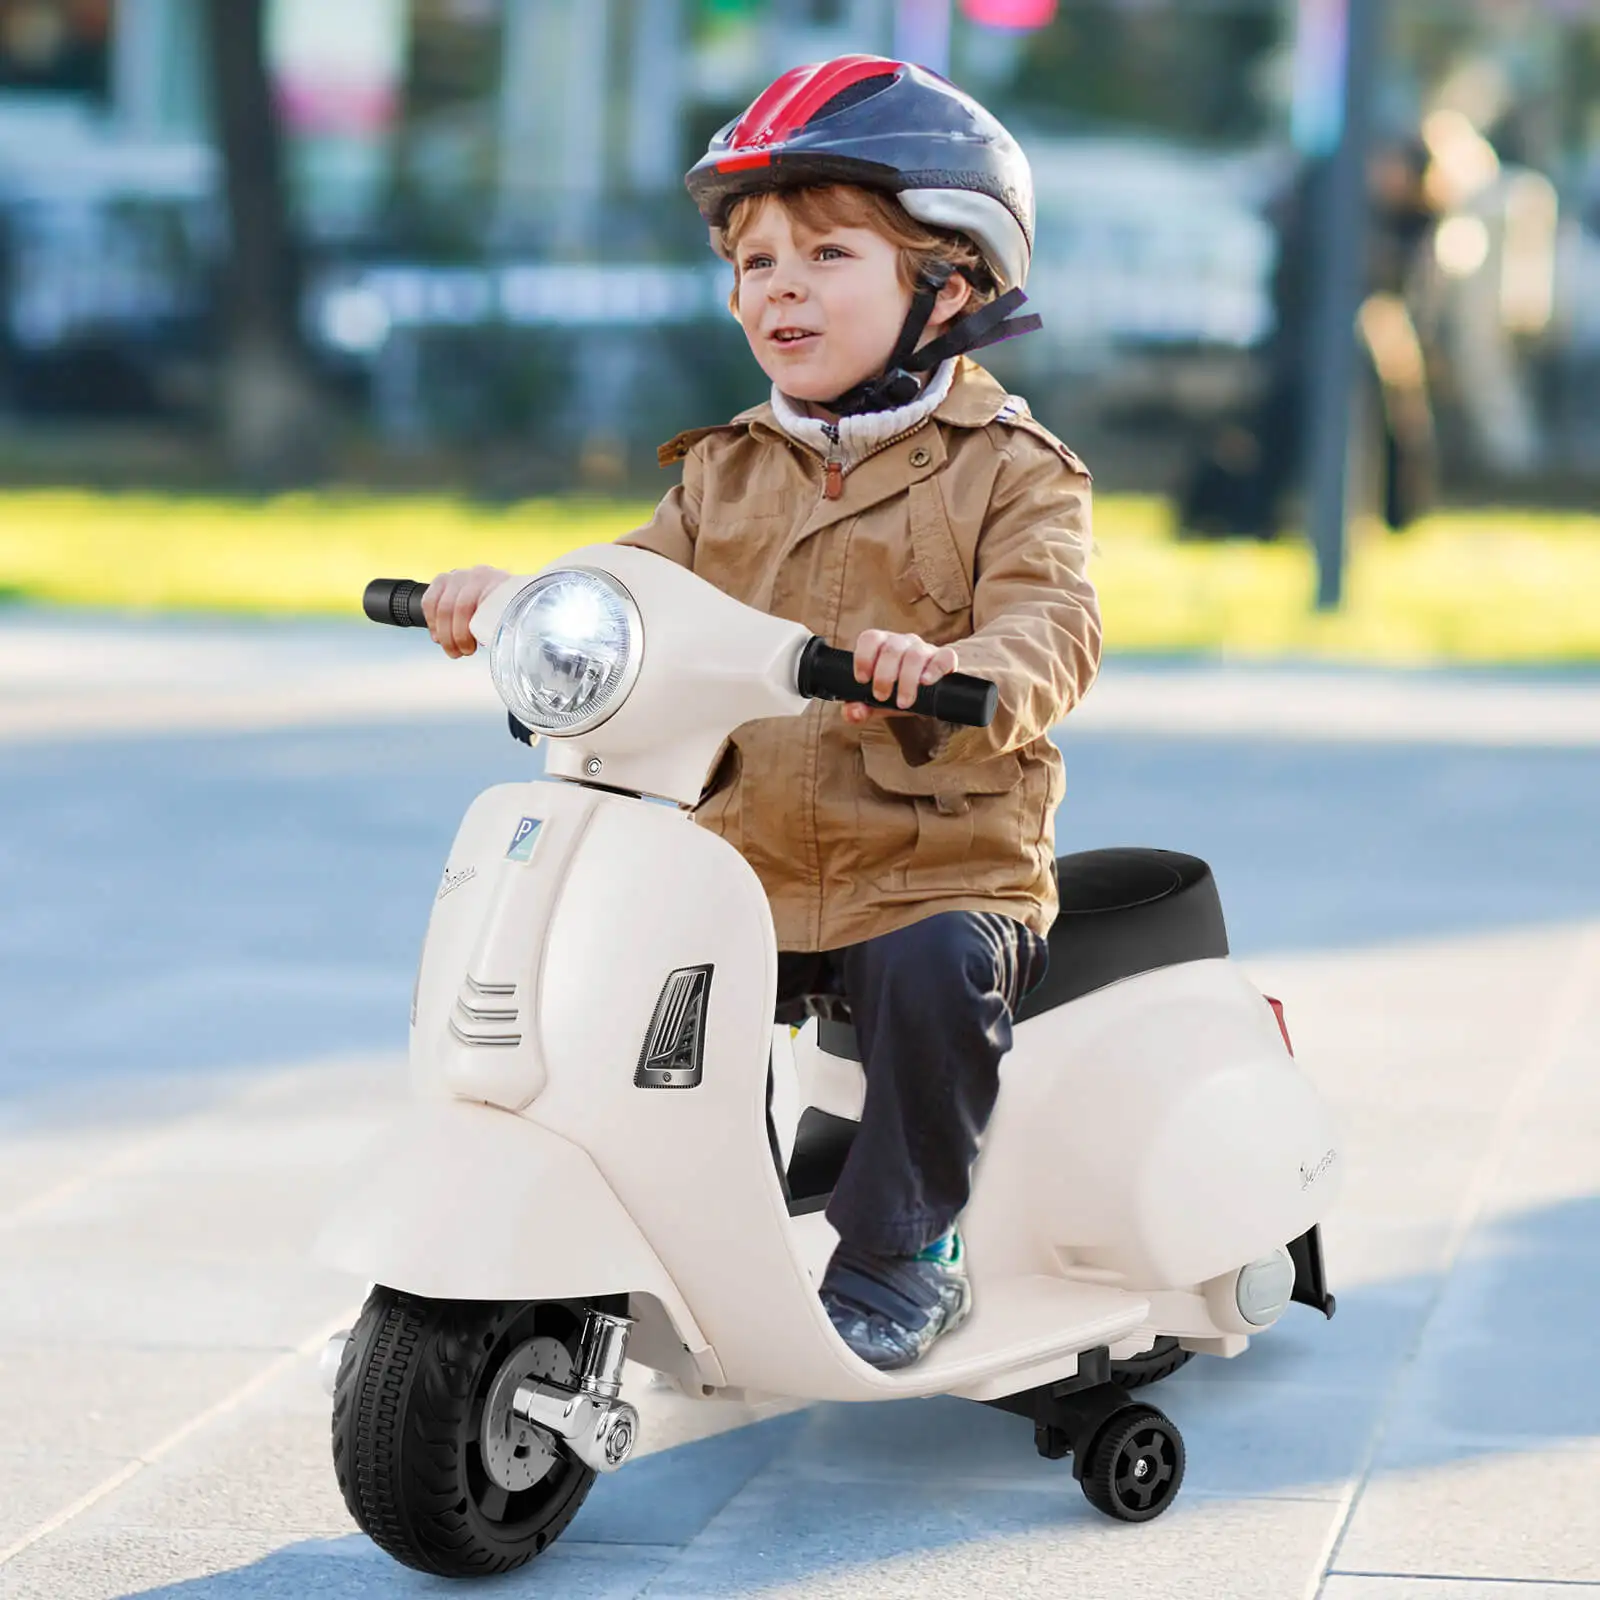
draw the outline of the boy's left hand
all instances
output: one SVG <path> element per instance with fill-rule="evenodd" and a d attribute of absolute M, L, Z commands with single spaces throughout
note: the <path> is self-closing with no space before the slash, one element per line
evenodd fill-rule
<path fill-rule="evenodd" d="M 920 687 L 934 682 L 957 669 L 957 654 L 951 646 L 935 647 L 915 634 L 899 634 L 878 630 L 866 630 L 858 637 L 853 656 L 856 681 L 871 684 L 875 698 L 887 701 L 893 694 L 895 705 L 872 706 L 860 703 L 847 703 L 842 710 L 846 720 L 857 724 L 879 717 L 901 714 L 913 705 Z"/>

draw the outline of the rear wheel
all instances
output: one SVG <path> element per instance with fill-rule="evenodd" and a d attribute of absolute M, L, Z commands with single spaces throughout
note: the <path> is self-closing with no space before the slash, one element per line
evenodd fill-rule
<path fill-rule="evenodd" d="M 1161 1514 L 1176 1496 L 1185 1472 L 1185 1452 L 1181 1436 L 1172 1421 L 1152 1406 L 1132 1405 L 1114 1414 L 1097 1435 L 1083 1464 L 1082 1489 L 1090 1503 L 1107 1515 L 1126 1522 L 1144 1522 Z"/>
<path fill-rule="evenodd" d="M 1176 1337 L 1159 1336 L 1149 1351 L 1121 1360 L 1114 1360 L 1109 1363 L 1111 1380 L 1124 1389 L 1133 1389 L 1150 1385 L 1171 1375 L 1189 1361 L 1193 1353 L 1180 1347 Z"/>
<path fill-rule="evenodd" d="M 542 1551 L 568 1526 L 596 1476 L 560 1446 L 552 1448 L 504 1414 L 518 1378 L 537 1375 L 568 1382 L 581 1335 L 581 1313 L 564 1304 L 434 1301 L 379 1287 L 369 1297 L 342 1357 L 335 1390 L 332 1437 L 335 1471 L 347 1506 L 359 1526 L 392 1557 L 418 1570 L 450 1577 L 485 1576 L 516 1569 Z"/>

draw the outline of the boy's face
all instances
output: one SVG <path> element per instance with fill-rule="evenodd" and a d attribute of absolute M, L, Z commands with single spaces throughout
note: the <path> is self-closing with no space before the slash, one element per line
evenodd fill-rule
<path fill-rule="evenodd" d="M 911 292 L 899 279 L 897 246 L 869 227 L 835 226 L 817 234 L 804 229 L 781 205 L 769 197 L 744 230 L 737 245 L 739 319 L 758 363 L 783 393 L 797 400 L 820 402 L 843 393 L 884 368 L 911 305 Z"/>

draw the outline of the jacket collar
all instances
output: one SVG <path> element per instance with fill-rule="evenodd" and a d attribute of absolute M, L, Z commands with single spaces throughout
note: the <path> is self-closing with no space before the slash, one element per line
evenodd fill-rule
<path fill-rule="evenodd" d="M 930 418 L 923 419 L 910 434 L 868 456 L 844 477 L 841 498 L 832 501 L 818 496 L 807 518 L 790 533 L 782 557 L 820 530 L 870 509 L 940 470 L 949 456 L 942 430 L 927 425 L 934 421 L 965 429 L 979 429 L 995 421 L 1011 401 L 1005 389 L 983 368 L 966 356 L 960 357 L 949 393 Z M 711 434 L 738 434 L 775 442 L 818 463 L 821 458 L 794 439 L 779 424 L 768 400 L 715 427 L 692 430 L 663 445 L 657 455 L 664 466 L 682 458 L 697 440 Z"/>
<path fill-rule="evenodd" d="M 934 420 L 965 428 L 982 428 L 995 421 L 1007 404 L 1010 396 L 987 370 L 969 357 L 963 356 L 958 359 L 949 393 L 932 414 Z M 744 426 L 752 433 L 765 432 L 787 442 L 792 438 L 779 424 L 769 401 L 764 401 L 731 418 L 731 426 Z"/>

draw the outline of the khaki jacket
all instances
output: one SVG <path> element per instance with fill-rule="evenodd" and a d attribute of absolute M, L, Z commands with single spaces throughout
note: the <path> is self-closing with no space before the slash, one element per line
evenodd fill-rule
<path fill-rule="evenodd" d="M 797 718 L 760 719 L 737 728 L 710 776 L 695 818 L 742 851 L 768 892 L 780 950 L 836 949 L 953 908 L 1001 912 L 1045 934 L 1055 914 L 1053 815 L 1065 789 L 1061 758 L 1046 733 L 1082 699 L 1098 669 L 1102 636 L 1096 595 L 1085 571 L 1090 541 L 1090 477 L 1080 461 L 977 365 L 964 357 L 947 397 L 930 418 L 861 461 L 844 478 L 839 499 L 825 498 L 824 461 L 782 431 L 766 403 L 722 426 L 683 433 L 660 450 L 663 464 L 683 460 L 683 477 L 647 525 L 622 540 L 678 561 L 743 603 L 802 624 L 836 647 L 851 648 L 868 627 L 916 633 L 932 643 L 955 645 L 961 670 L 995 680 L 1000 708 L 988 729 L 961 729 L 910 716 L 850 725 L 836 702 L 814 702 Z"/>

